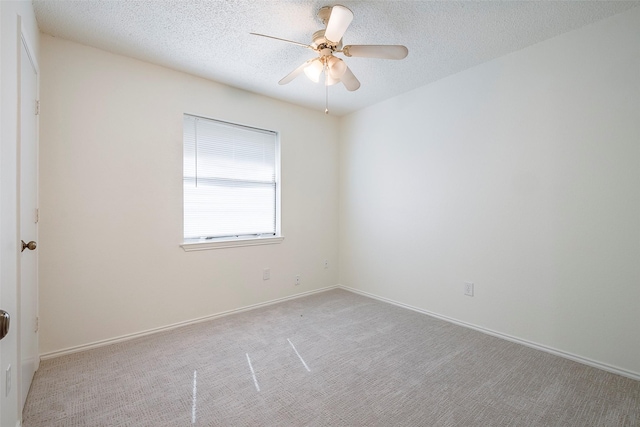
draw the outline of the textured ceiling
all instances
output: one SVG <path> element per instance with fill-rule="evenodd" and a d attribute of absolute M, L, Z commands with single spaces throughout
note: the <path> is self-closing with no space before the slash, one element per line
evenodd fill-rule
<path fill-rule="evenodd" d="M 326 0 L 255 0 L 183 1 L 152 0 L 55 1 L 33 0 L 40 31 L 51 35 L 186 72 L 250 91 L 320 110 L 324 110 L 324 86 L 312 82 L 303 75 L 284 87 L 276 82 L 316 53 L 295 45 L 250 35 L 254 32 L 311 44 L 311 35 L 323 26 L 315 14 L 323 6 L 337 4 Z M 492 59 L 640 5 L 640 1 L 338 1 L 354 12 L 354 19 L 344 37 L 344 44 L 405 44 L 409 50 L 408 58 L 400 61 L 363 58 L 346 58 L 346 62 L 361 82 L 360 90 L 349 92 L 340 84 L 328 88 L 331 114 L 342 115 L 429 83 Z"/>

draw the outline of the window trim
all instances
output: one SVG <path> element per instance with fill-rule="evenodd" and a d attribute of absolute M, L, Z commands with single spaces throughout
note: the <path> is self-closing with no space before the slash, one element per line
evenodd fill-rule
<path fill-rule="evenodd" d="M 185 252 L 238 247 L 249 246 L 253 246 L 275 244 L 279 244 L 284 240 L 284 236 L 280 235 L 275 235 L 277 236 L 232 238 L 223 238 L 204 240 L 196 242 L 185 242 L 180 245 Z"/>
<path fill-rule="evenodd" d="M 281 214 L 282 207 L 281 200 L 281 137 L 280 132 L 248 125 L 207 117 L 201 115 L 190 113 L 183 113 L 183 117 L 187 115 L 198 118 L 220 122 L 254 129 L 258 131 L 266 131 L 275 133 L 276 144 L 275 151 L 276 156 L 275 161 L 275 174 L 276 194 L 275 207 L 276 211 L 275 216 L 275 234 L 263 236 L 247 236 L 225 237 L 202 239 L 197 241 L 184 238 L 184 214 L 182 217 L 182 232 L 183 230 L 182 242 L 179 246 L 186 252 L 238 247 L 276 244 L 280 244 L 285 239 L 282 233 Z M 184 199 L 182 204 L 184 210 Z"/>

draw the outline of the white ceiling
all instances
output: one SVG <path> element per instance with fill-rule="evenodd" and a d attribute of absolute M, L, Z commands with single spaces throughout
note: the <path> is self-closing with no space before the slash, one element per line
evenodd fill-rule
<path fill-rule="evenodd" d="M 212 1 L 190 0 L 120 0 L 67 1 L 33 0 L 40 31 L 51 35 L 179 70 L 236 87 L 319 110 L 324 110 L 325 95 L 323 85 L 310 82 L 303 74 L 287 86 L 277 85 L 279 80 L 306 60 L 314 57 L 315 53 L 302 47 L 248 34 L 254 32 L 311 44 L 311 35 L 323 26 L 315 14 L 323 6 L 337 4 L 327 0 L 222 0 Z M 344 37 L 344 44 L 405 44 L 409 50 L 408 58 L 400 61 L 363 58 L 346 58 L 346 62 L 361 82 L 361 89 L 350 93 L 341 84 L 329 87 L 329 102 L 332 115 L 342 115 L 429 83 L 487 61 L 640 5 L 640 1 L 337 1 L 352 10 L 355 17 Z"/>

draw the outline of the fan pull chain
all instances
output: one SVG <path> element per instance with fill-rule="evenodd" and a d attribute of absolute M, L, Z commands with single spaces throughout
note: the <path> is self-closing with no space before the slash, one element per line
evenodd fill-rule
<path fill-rule="evenodd" d="M 327 115 L 329 114 L 328 103 L 328 87 L 329 86 L 325 85 L 326 92 L 325 107 L 325 114 Z"/>
<path fill-rule="evenodd" d="M 325 75 L 325 114 L 327 115 L 329 114 L 328 103 L 329 77 L 329 71 L 327 66 L 325 63 L 324 67 Z"/>

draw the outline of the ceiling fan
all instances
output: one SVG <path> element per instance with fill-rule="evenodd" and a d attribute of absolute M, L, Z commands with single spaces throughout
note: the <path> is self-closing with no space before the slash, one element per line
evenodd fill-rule
<path fill-rule="evenodd" d="M 319 82 L 321 74 L 325 75 L 324 82 L 327 88 L 327 104 L 324 112 L 328 114 L 328 87 L 341 81 L 347 90 L 354 91 L 360 87 L 360 82 L 342 59 L 333 55 L 337 53 L 341 53 L 348 57 L 362 57 L 400 60 L 408 56 L 408 49 L 402 45 L 349 45 L 343 46 L 342 38 L 353 18 L 353 12 L 344 6 L 340 5 L 322 7 L 317 15 L 326 28 L 317 31 L 313 34 L 311 45 L 257 33 L 250 34 L 273 39 L 301 46 L 315 51 L 319 56 L 308 60 L 283 78 L 278 83 L 282 85 L 288 84 L 304 71 L 308 78 L 315 82 Z"/>

